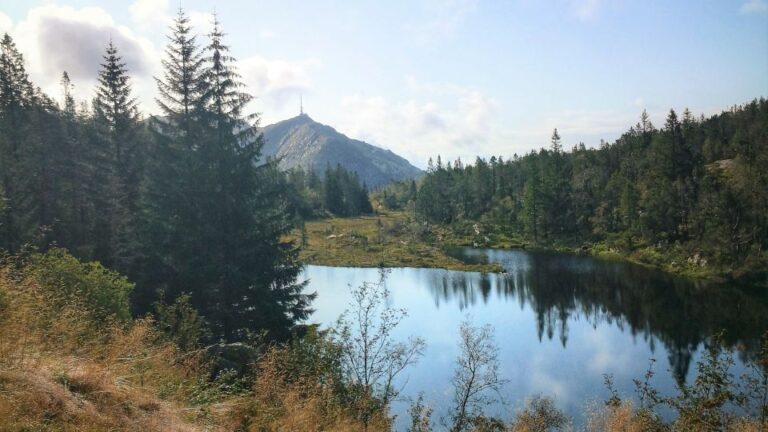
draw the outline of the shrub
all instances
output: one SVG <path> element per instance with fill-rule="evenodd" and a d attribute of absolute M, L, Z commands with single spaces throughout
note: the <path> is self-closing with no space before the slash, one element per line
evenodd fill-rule
<path fill-rule="evenodd" d="M 245 429 L 251 431 L 274 430 L 302 430 L 355 431 L 365 430 L 372 431 L 390 431 L 391 421 L 385 409 L 373 412 L 366 408 L 373 402 L 359 395 L 354 386 L 349 384 L 344 378 L 341 366 L 342 350 L 325 335 L 312 327 L 303 338 L 297 338 L 288 345 L 272 347 L 258 364 L 259 371 L 253 389 L 253 399 L 242 416 L 248 420 Z"/>
<path fill-rule="evenodd" d="M 511 428 L 512 432 L 544 432 L 564 430 L 569 424 L 569 419 L 563 412 L 556 408 L 552 399 L 539 396 L 535 396 L 528 401 L 525 407 L 517 416 Z"/>
<path fill-rule="evenodd" d="M 157 318 L 157 325 L 167 338 L 172 341 L 183 351 L 190 351 L 198 347 L 199 342 L 208 335 L 205 321 L 191 304 L 189 294 L 181 294 L 172 304 L 166 304 L 162 300 L 155 305 L 155 311 Z"/>
<path fill-rule="evenodd" d="M 76 304 L 88 311 L 98 320 L 115 319 L 119 321 L 125 321 L 130 320 L 129 295 L 134 286 L 127 278 L 104 267 L 98 262 L 82 263 L 62 249 L 56 248 L 44 253 L 33 254 L 26 269 L 37 281 L 54 303 L 62 307 L 68 304 Z"/>

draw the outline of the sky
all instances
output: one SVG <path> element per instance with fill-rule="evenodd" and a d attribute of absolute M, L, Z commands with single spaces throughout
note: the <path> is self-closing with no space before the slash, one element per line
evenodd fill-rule
<path fill-rule="evenodd" d="M 557 127 L 566 149 L 583 141 L 588 147 L 615 140 L 647 110 L 655 124 L 661 125 L 669 109 L 711 115 L 768 94 L 768 0 L 440 0 L 342 1 L 252 0 L 248 1 L 110 0 L 25 1 L 0 0 L 0 32 L 9 32 L 24 55 L 31 79 L 52 97 L 61 98 L 60 75 L 66 69 L 76 87 L 75 97 L 83 101 L 91 99 L 102 53 L 112 37 L 131 73 L 134 90 L 144 115 L 156 113 L 154 76 L 161 76 L 168 26 L 180 7 L 187 11 L 201 44 L 205 44 L 215 10 L 249 92 L 256 97 L 249 109 L 260 114 L 262 126 L 298 115 L 300 94 L 307 114 L 349 136 L 392 150 L 423 169 L 429 158 L 440 154 L 444 160 L 520 155 L 548 145 L 552 130 Z"/>

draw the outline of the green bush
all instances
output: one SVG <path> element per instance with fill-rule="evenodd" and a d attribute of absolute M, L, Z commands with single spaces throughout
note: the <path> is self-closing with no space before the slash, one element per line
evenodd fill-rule
<path fill-rule="evenodd" d="M 45 253 L 37 253 L 30 257 L 28 271 L 33 275 L 55 304 L 61 307 L 68 305 L 76 305 L 89 311 L 96 320 L 113 319 L 124 321 L 131 319 L 129 304 L 129 295 L 134 286 L 127 278 L 104 267 L 98 262 L 82 263 L 63 249 L 55 248 Z"/>
<path fill-rule="evenodd" d="M 157 318 L 157 324 L 159 329 L 164 332 L 167 338 L 172 341 L 183 351 L 190 351 L 197 348 L 200 341 L 209 336 L 206 326 L 205 320 L 201 317 L 196 309 L 191 304 L 189 294 L 181 294 L 173 303 L 167 304 L 162 299 L 155 304 L 155 314 Z"/>

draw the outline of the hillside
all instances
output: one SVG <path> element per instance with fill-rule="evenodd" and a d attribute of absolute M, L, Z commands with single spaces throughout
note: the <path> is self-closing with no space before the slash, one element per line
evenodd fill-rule
<path fill-rule="evenodd" d="M 390 151 L 347 137 L 329 126 L 316 122 L 305 113 L 295 117 L 267 126 L 263 129 L 265 141 L 263 152 L 264 156 L 281 158 L 280 165 L 283 169 L 298 167 L 313 170 L 318 173 L 324 172 L 327 166 L 335 166 L 339 164 L 347 170 L 357 172 L 359 177 L 370 187 L 375 187 L 395 181 L 410 179 L 420 176 L 422 171 L 403 158 Z"/>

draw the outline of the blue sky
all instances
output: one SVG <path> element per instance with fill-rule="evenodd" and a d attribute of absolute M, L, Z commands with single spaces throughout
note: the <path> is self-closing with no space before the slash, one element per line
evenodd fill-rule
<path fill-rule="evenodd" d="M 0 31 L 10 31 L 27 58 L 32 79 L 46 91 L 57 97 L 60 72 L 67 70 L 73 78 L 79 99 L 90 99 L 101 50 L 110 36 L 116 41 L 134 75 L 134 85 L 145 113 L 155 112 L 153 75 L 157 75 L 169 19 L 182 4 L 203 36 L 209 29 L 210 13 L 216 9 L 250 91 L 258 98 L 252 107 L 266 124 L 297 115 L 299 93 L 304 95 L 305 110 L 316 120 L 332 125 L 345 134 L 389 148 L 423 168 L 429 156 L 467 160 L 479 156 L 520 154 L 545 145 L 556 126 L 568 147 L 582 141 L 596 146 L 601 138 L 611 141 L 637 121 L 641 110 L 647 109 L 655 123 L 661 124 L 667 110 L 689 108 L 696 114 L 711 114 L 768 94 L 768 0 L 673 1 L 607 0 L 533 0 L 291 1 L 175 1 L 153 0 L 117 1 L 1 1 Z"/>

